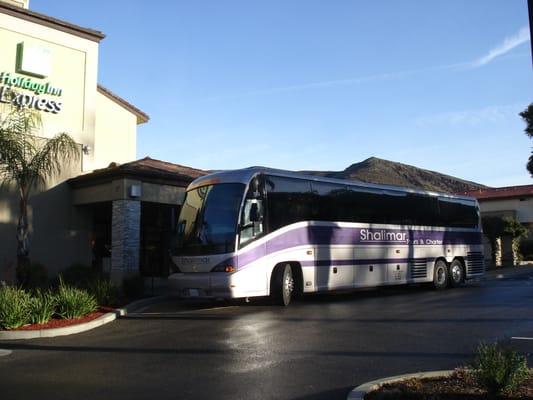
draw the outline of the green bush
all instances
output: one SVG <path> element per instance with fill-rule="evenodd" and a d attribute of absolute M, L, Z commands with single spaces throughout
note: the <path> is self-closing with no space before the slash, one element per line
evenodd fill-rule
<path fill-rule="evenodd" d="M 46 268 L 42 264 L 35 262 L 25 262 L 17 266 L 16 271 L 16 276 L 18 284 L 22 287 L 28 289 L 43 288 L 47 286 L 48 280 L 48 276 Z"/>
<path fill-rule="evenodd" d="M 64 319 L 80 318 L 96 310 L 98 306 L 95 297 L 84 290 L 66 285 L 60 278 L 60 283 L 56 297 L 57 299 L 56 314 Z"/>
<path fill-rule="evenodd" d="M 142 298 L 145 293 L 144 280 L 142 276 L 136 276 L 132 277 L 123 279 L 123 287 L 124 293 L 128 299 L 133 299 Z"/>
<path fill-rule="evenodd" d="M 98 273 L 94 269 L 89 266 L 82 264 L 74 264 L 62 271 L 60 275 L 62 282 L 68 285 L 86 289 L 90 283 L 94 280 L 99 278 Z"/>
<path fill-rule="evenodd" d="M 98 304 L 101 305 L 112 306 L 117 304 L 118 299 L 119 295 L 119 291 L 117 287 L 108 281 L 104 279 L 97 279 L 90 282 L 88 286 L 88 291 L 95 297 Z"/>
<path fill-rule="evenodd" d="M 503 347 L 500 343 L 489 344 L 483 343 L 477 348 L 476 359 L 473 366 L 473 374 L 478 383 L 486 389 L 490 394 L 511 393 L 524 381 L 529 377 L 529 371 L 525 357 L 521 356 L 511 349 Z"/>
<path fill-rule="evenodd" d="M 36 290 L 32 295 L 29 305 L 30 309 L 30 322 L 34 324 L 42 324 L 46 323 L 51 319 L 55 312 L 57 301 L 55 294 L 48 290 Z"/>
<path fill-rule="evenodd" d="M 29 323 L 30 321 L 30 295 L 23 290 L 15 287 L 6 286 L 0 288 L 0 329 L 14 329 Z"/>

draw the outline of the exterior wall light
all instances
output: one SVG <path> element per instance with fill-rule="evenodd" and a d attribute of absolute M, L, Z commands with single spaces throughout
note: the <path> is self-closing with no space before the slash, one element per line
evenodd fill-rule
<path fill-rule="evenodd" d="M 137 198 L 141 197 L 141 186 L 139 185 L 134 184 L 129 187 L 129 196 L 132 198 Z"/>
<path fill-rule="evenodd" d="M 91 150 L 91 146 L 87 145 L 82 145 L 82 151 L 84 155 L 89 155 L 89 154 Z"/>

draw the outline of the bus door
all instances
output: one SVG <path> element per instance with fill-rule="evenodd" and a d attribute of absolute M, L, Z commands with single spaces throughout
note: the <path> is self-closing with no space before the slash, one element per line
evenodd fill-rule
<path fill-rule="evenodd" d="M 260 259 L 266 255 L 266 244 L 264 243 L 257 245 L 251 243 L 265 235 L 265 204 L 264 183 L 260 176 L 254 178 L 250 184 L 249 188 L 244 200 L 241 212 L 239 230 L 239 249 L 249 245 L 254 247 L 251 252 L 256 258 Z M 265 263 L 259 262 L 249 268 L 242 269 L 240 278 L 246 281 L 246 286 L 251 292 L 258 291 L 265 291 L 267 287 L 267 281 Z M 249 254 L 245 251 L 238 256 L 238 260 L 239 265 L 246 264 Z"/>

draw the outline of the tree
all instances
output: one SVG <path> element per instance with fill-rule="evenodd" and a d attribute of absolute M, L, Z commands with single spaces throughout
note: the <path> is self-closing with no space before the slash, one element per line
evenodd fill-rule
<path fill-rule="evenodd" d="M 504 218 L 505 224 L 504 232 L 508 235 L 512 237 L 513 240 L 512 245 L 514 258 L 518 261 L 521 261 L 523 256 L 520 252 L 520 243 L 521 239 L 527 237 L 529 233 L 529 230 L 517 220 L 513 218 L 507 217 Z"/>
<path fill-rule="evenodd" d="M 8 108 L 5 113 L 5 117 L 0 117 L 0 173 L 1 185 L 9 183 L 15 183 L 19 196 L 19 215 L 17 229 L 17 265 L 20 266 L 28 261 L 29 251 L 28 237 L 29 233 L 28 214 L 28 203 L 32 190 L 44 187 L 47 180 L 59 174 L 63 166 L 72 161 L 77 160 L 80 156 L 80 147 L 67 133 L 60 133 L 50 139 L 44 139 L 36 136 L 42 127 L 40 116 L 34 111 L 22 108 Z"/>
<path fill-rule="evenodd" d="M 519 114 L 523 119 L 526 123 L 526 127 L 524 130 L 527 136 L 533 139 L 533 103 L 531 103 L 524 111 Z M 526 167 L 532 177 L 533 177 L 533 150 L 527 163 Z"/>
<path fill-rule="evenodd" d="M 510 236 L 513 240 L 513 252 L 515 257 L 520 258 L 519 245 L 521 239 L 527 236 L 529 232 L 527 228 L 514 218 L 510 217 L 491 216 L 489 217 L 482 217 L 482 222 L 483 232 L 487 237 L 491 245 L 491 258 L 493 263 L 496 263 L 497 243 L 497 239 L 506 236 Z"/>

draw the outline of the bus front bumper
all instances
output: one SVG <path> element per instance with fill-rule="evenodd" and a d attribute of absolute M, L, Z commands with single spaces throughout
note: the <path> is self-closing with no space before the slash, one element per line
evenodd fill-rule
<path fill-rule="evenodd" d="M 235 292 L 233 283 L 232 274 L 224 273 L 213 273 L 176 273 L 169 276 L 168 280 L 171 291 L 181 297 L 186 298 L 225 298 L 223 299 L 238 297 Z"/>

